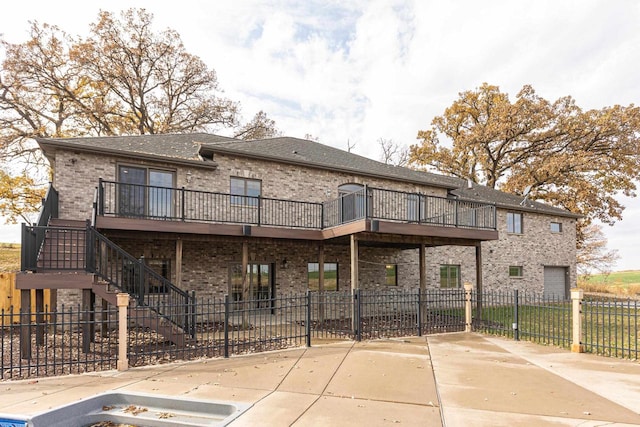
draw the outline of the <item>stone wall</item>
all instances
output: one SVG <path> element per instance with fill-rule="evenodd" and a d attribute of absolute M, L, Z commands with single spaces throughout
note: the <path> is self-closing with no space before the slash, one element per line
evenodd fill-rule
<path fill-rule="evenodd" d="M 523 234 L 507 233 L 507 210 L 498 209 L 498 222 L 499 240 L 482 242 L 483 280 L 484 289 L 493 290 L 510 290 L 515 289 L 542 292 L 544 283 L 544 266 L 568 267 L 570 277 L 569 282 L 571 287 L 576 287 L 576 250 L 575 246 L 576 220 L 571 218 L 559 217 L 523 212 Z M 429 248 L 426 255 L 427 265 L 427 279 L 430 287 L 439 287 L 439 277 L 440 265 L 445 264 L 461 265 L 461 283 L 468 282 L 476 285 L 475 256 L 475 247 L 466 247 L 444 246 L 443 247 Z M 523 276 L 519 278 L 509 277 L 509 266 L 522 266 Z M 562 223 L 562 233 L 551 233 L 550 228 L 550 222 Z"/>

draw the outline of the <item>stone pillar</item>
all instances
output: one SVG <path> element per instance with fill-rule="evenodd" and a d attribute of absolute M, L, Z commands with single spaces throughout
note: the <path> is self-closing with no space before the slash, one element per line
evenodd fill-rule
<path fill-rule="evenodd" d="M 473 285 L 468 282 L 464 282 L 465 300 L 465 332 L 472 332 L 472 293 Z"/>
<path fill-rule="evenodd" d="M 118 353 L 117 370 L 123 371 L 128 369 L 128 359 L 127 355 L 128 345 L 128 318 L 129 294 L 123 293 L 117 293 L 118 320 L 119 326 Z"/>
<path fill-rule="evenodd" d="M 584 352 L 584 346 L 581 342 L 582 334 L 582 313 L 581 308 L 584 292 L 582 289 L 571 289 L 572 309 L 572 321 L 573 325 L 572 330 L 572 339 L 571 352 L 581 353 Z"/>

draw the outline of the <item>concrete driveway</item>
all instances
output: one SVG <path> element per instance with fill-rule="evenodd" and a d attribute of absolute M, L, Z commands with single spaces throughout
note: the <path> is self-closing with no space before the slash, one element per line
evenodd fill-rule
<path fill-rule="evenodd" d="M 100 393 L 114 390 L 247 403 L 252 407 L 234 421 L 231 426 L 474 426 L 559 426 L 640 425 L 640 363 L 569 352 L 564 350 L 470 333 L 453 333 L 440 335 L 360 342 L 315 343 L 312 347 L 220 359 L 212 359 L 90 374 L 0 383 L 0 413 L 30 415 Z"/>

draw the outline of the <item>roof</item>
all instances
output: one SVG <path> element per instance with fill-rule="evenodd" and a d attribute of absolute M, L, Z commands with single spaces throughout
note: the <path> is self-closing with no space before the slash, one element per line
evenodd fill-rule
<path fill-rule="evenodd" d="M 400 181 L 451 189 L 456 188 L 457 182 L 450 177 L 387 164 L 362 156 L 316 142 L 303 139 L 288 137 L 278 137 L 266 139 L 246 141 L 242 140 L 224 141 L 203 144 L 203 146 L 215 152 L 244 156 L 330 170 L 385 178 Z"/>
<path fill-rule="evenodd" d="M 543 203 L 529 200 L 522 196 L 504 192 L 485 186 L 473 183 L 470 188 L 467 181 L 459 179 L 459 183 L 458 188 L 450 192 L 462 199 L 481 202 L 491 201 L 499 208 L 522 211 L 575 218 L 582 218 L 582 215 L 573 213 L 567 210 L 561 208 L 557 208 Z"/>
<path fill-rule="evenodd" d="M 473 184 L 472 188 L 467 188 L 467 182 L 461 179 L 387 164 L 317 142 L 291 137 L 280 137 L 247 141 L 205 133 L 194 133 L 190 134 L 170 134 L 123 136 L 68 138 L 38 138 L 37 142 L 48 157 L 58 149 L 73 150 L 124 156 L 129 157 L 133 154 L 140 158 L 156 161 L 163 160 L 174 163 L 216 168 L 215 157 L 212 162 L 209 155 L 217 153 L 253 158 L 276 162 L 394 180 L 444 188 L 451 194 L 472 201 L 495 203 L 498 207 L 503 208 L 577 218 L 582 217 L 563 209 L 532 201 L 522 203 L 523 197 L 507 193 L 477 184 Z"/>

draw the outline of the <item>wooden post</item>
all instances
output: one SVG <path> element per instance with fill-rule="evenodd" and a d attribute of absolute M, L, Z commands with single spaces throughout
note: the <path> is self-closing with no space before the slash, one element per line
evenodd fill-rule
<path fill-rule="evenodd" d="M 358 241 L 355 235 L 353 233 L 350 237 L 350 250 L 351 263 L 350 267 L 351 273 L 351 290 L 352 296 L 355 295 L 355 291 L 359 288 L 359 280 L 358 271 L 359 267 L 358 248 Z M 360 314 L 356 308 L 356 304 L 352 304 L 352 330 L 358 337 L 360 333 L 359 329 L 360 319 L 358 318 Z"/>
<path fill-rule="evenodd" d="M 324 246 L 321 242 L 319 245 L 318 261 L 319 277 L 318 288 L 319 292 L 323 292 L 325 290 L 324 277 Z"/>
<path fill-rule="evenodd" d="M 419 298 L 420 304 L 419 308 L 420 312 L 420 320 L 423 324 L 426 322 L 427 310 L 427 304 L 425 292 L 426 290 L 426 254 L 425 245 L 421 244 L 419 248 L 419 294 L 420 292 Z M 422 325 L 419 325 L 419 330 L 422 331 Z"/>
<path fill-rule="evenodd" d="M 468 282 L 464 282 L 465 300 L 465 332 L 472 332 L 472 293 L 473 285 Z"/>
<path fill-rule="evenodd" d="M 83 319 L 82 326 L 82 351 L 87 354 L 90 350 L 90 343 L 96 341 L 94 336 L 95 332 L 95 295 L 91 288 L 82 289 L 82 315 Z"/>
<path fill-rule="evenodd" d="M 582 315 L 581 306 L 584 294 L 583 289 L 571 289 L 572 309 L 572 321 L 573 325 L 572 330 L 572 339 L 571 352 L 582 353 L 585 351 L 584 346 L 581 341 L 582 335 Z"/>
<path fill-rule="evenodd" d="M 249 300 L 250 290 L 250 285 L 247 272 L 249 265 L 249 257 L 248 242 L 244 241 L 242 244 L 242 305 L 241 303 L 242 311 L 242 324 L 243 328 L 247 327 L 248 323 L 248 309 L 249 307 L 247 301 Z"/>
<path fill-rule="evenodd" d="M 350 252 L 351 266 L 350 264 L 351 272 L 351 290 L 359 289 L 359 278 L 358 273 L 359 265 L 358 242 L 356 235 L 352 234 L 350 237 Z"/>
<path fill-rule="evenodd" d="M 31 292 L 27 289 L 20 290 L 21 298 L 20 321 L 20 355 L 21 359 L 31 359 Z"/>
<path fill-rule="evenodd" d="M 35 292 L 36 314 L 35 312 L 36 328 L 36 346 L 40 346 L 44 345 L 44 334 L 45 330 L 44 323 L 44 289 L 36 289 Z"/>
<path fill-rule="evenodd" d="M 419 281 L 420 291 L 423 292 L 426 288 L 426 249 L 424 244 L 421 244 L 419 248 Z"/>
<path fill-rule="evenodd" d="M 475 247 L 476 263 L 476 282 L 477 304 L 477 318 L 480 319 L 482 318 L 482 293 L 483 289 L 482 282 L 482 253 L 481 242 L 477 242 Z"/>
<path fill-rule="evenodd" d="M 118 353 L 117 368 L 120 372 L 128 369 L 128 317 L 129 295 L 125 293 L 118 293 L 116 297 L 117 298 L 118 316 Z"/>
<path fill-rule="evenodd" d="M 324 247 L 323 243 L 319 243 L 318 262 L 318 300 L 318 321 L 323 323 L 324 319 L 324 292 L 325 288 L 324 279 Z"/>
<path fill-rule="evenodd" d="M 176 286 L 181 287 L 182 275 L 182 270 L 183 248 L 183 242 L 181 238 L 176 239 L 176 250 L 175 278 L 175 282 Z"/>

